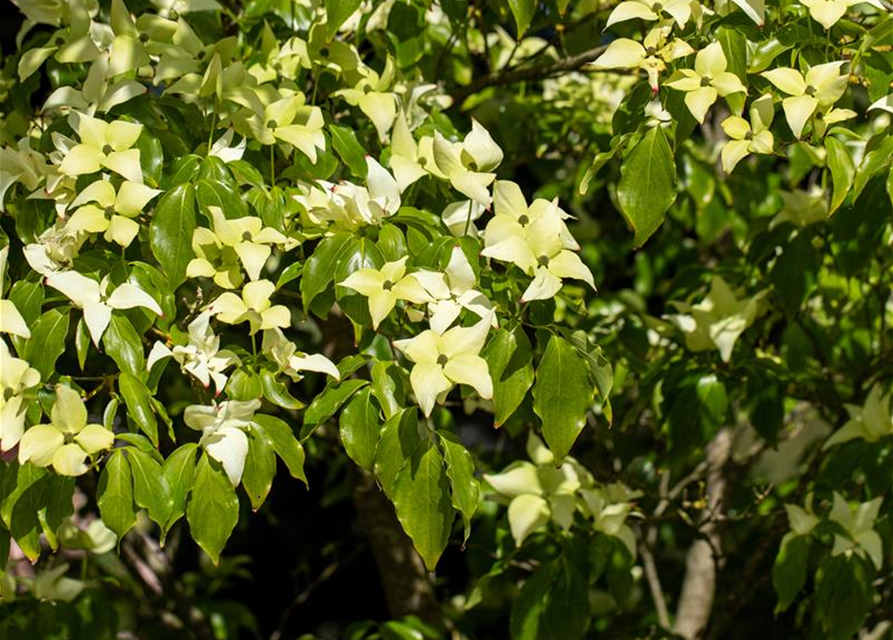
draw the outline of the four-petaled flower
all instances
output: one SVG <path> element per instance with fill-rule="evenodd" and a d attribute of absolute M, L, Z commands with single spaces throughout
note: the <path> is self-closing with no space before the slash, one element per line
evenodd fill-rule
<path fill-rule="evenodd" d="M 241 480 L 249 447 L 248 438 L 244 430 L 250 428 L 255 412 L 261 407 L 261 401 L 257 399 L 247 401 L 229 401 L 208 406 L 204 405 L 192 405 L 185 408 L 184 419 L 187 426 L 202 432 L 200 443 L 209 456 L 221 464 L 233 486 L 237 486 Z"/>
<path fill-rule="evenodd" d="M 435 131 L 433 146 L 434 166 L 426 165 L 426 169 L 441 180 L 448 180 L 455 189 L 485 207 L 489 206 L 491 197 L 487 187 L 494 181 L 496 174 L 491 172 L 502 162 L 503 152 L 493 140 L 488 131 L 475 120 L 472 120 L 472 129 L 461 142 L 449 142 L 439 131 Z"/>
<path fill-rule="evenodd" d="M 210 312 L 204 311 L 188 325 L 188 343 L 184 345 L 175 345 L 171 348 L 161 342 L 155 342 L 147 360 L 147 369 L 151 370 L 154 364 L 163 358 L 172 357 L 180 365 L 182 370 L 194 376 L 207 389 L 213 379 L 217 395 L 224 389 L 227 379 L 224 371 L 231 366 L 239 364 L 239 359 L 232 351 L 219 349 L 220 339 L 210 327 Z"/>
<path fill-rule="evenodd" d="M 393 82 L 396 69 L 392 58 L 388 55 L 385 68 L 381 75 L 365 65 L 360 67 L 356 70 L 361 76 L 354 87 L 338 90 L 332 95 L 341 96 L 352 106 L 358 107 L 374 124 L 380 141 L 385 141 L 388 133 L 395 119 L 397 111 L 397 104 L 395 96 L 388 91 Z"/>
<path fill-rule="evenodd" d="M 719 42 L 713 42 L 696 54 L 694 69 L 680 69 L 673 74 L 666 85 L 674 89 L 686 92 L 685 103 L 691 113 L 699 123 L 703 124 L 707 112 L 717 99 L 735 93 L 746 93 L 746 88 L 736 74 L 727 71 L 727 60 Z"/>
<path fill-rule="evenodd" d="M 160 316 L 164 314 L 157 302 L 141 288 L 126 282 L 118 286 L 109 294 L 107 293 L 108 283 L 107 278 L 100 283 L 75 271 L 51 273 L 46 279 L 46 284 L 60 291 L 78 308 L 83 310 L 83 317 L 94 343 L 97 347 L 111 320 L 112 311 L 142 307 L 148 309 Z"/>
<path fill-rule="evenodd" d="M 414 274 L 425 289 L 435 300 L 428 303 L 428 310 L 430 315 L 429 324 L 431 328 L 439 333 L 445 332 L 458 317 L 462 309 L 466 309 L 481 317 L 492 317 L 493 326 L 497 326 L 495 314 L 491 313 L 493 305 L 483 294 L 474 289 L 477 283 L 474 272 L 461 246 L 453 246 L 449 262 L 444 273 L 429 271 L 419 271 Z"/>
<path fill-rule="evenodd" d="M 625 0 L 617 5 L 609 16 L 606 24 L 607 28 L 617 23 L 634 19 L 641 19 L 647 21 L 653 21 L 660 20 L 663 13 L 670 15 L 680 28 L 684 28 L 692 13 L 692 5 L 698 4 L 692 0 L 664 0 L 663 2 L 647 0 Z"/>
<path fill-rule="evenodd" d="M 417 305 L 434 301 L 413 274 L 406 274 L 406 262 L 408 258 L 405 256 L 399 260 L 386 263 L 379 269 L 366 268 L 355 271 L 339 284 L 355 291 L 366 297 L 374 330 L 384 320 L 395 306 L 398 300 L 405 300 Z"/>
<path fill-rule="evenodd" d="M 848 75 L 839 73 L 847 61 L 835 61 L 810 67 L 805 76 L 795 69 L 787 68 L 778 68 L 763 72 L 761 75 L 769 80 L 775 87 L 789 95 L 781 101 L 788 124 L 795 137 L 800 138 L 807 121 L 818 109 L 830 107 L 842 97 L 847 87 Z"/>
<path fill-rule="evenodd" d="M 270 298 L 276 289 L 275 285 L 266 279 L 248 283 L 243 287 L 241 297 L 232 292 L 222 293 L 207 309 L 221 321 L 228 324 L 240 324 L 248 320 L 250 327 L 250 335 L 254 335 L 257 331 L 275 328 L 284 328 L 289 326 L 291 322 L 291 315 L 289 309 L 282 305 L 272 305 Z"/>
<path fill-rule="evenodd" d="M 326 374 L 340 381 L 340 373 L 335 364 L 330 360 L 321 354 L 306 354 L 298 351 L 297 346 L 286 338 L 280 329 L 274 328 L 264 332 L 262 345 L 262 349 L 278 366 L 280 372 L 284 373 L 296 382 L 302 378 L 300 371 L 312 371 Z"/>
<path fill-rule="evenodd" d="M 809 9 L 809 12 L 813 19 L 822 25 L 825 30 L 828 30 L 842 18 L 850 7 L 860 4 L 869 4 L 878 8 L 884 11 L 884 6 L 877 0 L 800 0 L 801 4 Z"/>
<path fill-rule="evenodd" d="M 668 25 L 651 29 L 646 36 L 643 43 L 620 37 L 610 43 L 604 53 L 592 63 L 595 69 L 637 68 L 644 70 L 647 74 L 653 95 L 658 92 L 658 75 L 666 69 L 666 63 L 694 53 L 694 49 L 685 41 L 677 38 L 667 42 L 672 28 Z"/>
<path fill-rule="evenodd" d="M 36 386 L 40 381 L 40 373 L 34 369 L 24 360 L 12 356 L 6 342 L 0 338 L 0 450 L 7 451 L 16 445 L 21 438 L 24 431 L 25 415 L 24 399 L 22 394 L 25 390 Z"/>
<path fill-rule="evenodd" d="M 454 384 L 465 384 L 474 388 L 482 399 L 491 399 L 493 392 L 492 382 L 486 361 L 478 355 L 485 343 L 491 324 L 491 318 L 487 316 L 471 327 L 455 327 L 441 334 L 430 328 L 413 338 L 395 341 L 394 346 L 402 352 L 414 365 L 410 374 L 410 382 L 418 403 L 426 416 L 430 416 L 435 404 L 443 401 Z"/>
<path fill-rule="evenodd" d="M 85 231 L 89 233 L 104 233 L 105 241 L 112 241 L 123 247 L 128 247 L 139 232 L 140 225 L 134 219 L 155 196 L 162 192 L 137 182 L 125 181 L 119 187 L 117 191 L 108 180 L 97 180 L 88 186 L 72 201 L 71 206 L 77 208 L 66 224 L 71 231 Z"/>
<path fill-rule="evenodd" d="M 86 407 L 78 392 L 66 386 L 56 385 L 56 398 L 51 411 L 51 424 L 36 425 L 28 429 L 21 438 L 18 455 L 20 464 L 28 462 L 39 467 L 52 466 L 57 473 L 67 476 L 78 476 L 88 472 L 87 458 L 99 452 L 108 449 L 113 445 L 115 436 L 112 431 L 99 424 L 93 423 L 88 424 L 88 415 Z"/>
<path fill-rule="evenodd" d="M 249 127 L 257 140 L 264 145 L 272 145 L 279 141 L 287 143 L 298 149 L 315 164 L 317 160 L 317 149 L 325 151 L 325 137 L 323 133 L 324 119 L 320 107 L 306 105 L 304 95 L 300 92 L 276 100 L 265 106 L 262 111 L 251 112 L 246 119 Z"/>
<path fill-rule="evenodd" d="M 81 114 L 78 121 L 77 132 L 81 142 L 70 149 L 65 155 L 59 168 L 62 174 L 74 177 L 97 172 L 104 168 L 119 174 L 130 181 L 141 183 L 143 178 L 140 163 L 140 150 L 132 148 L 142 132 L 142 125 L 119 120 L 110 123 L 100 119 Z"/>
<path fill-rule="evenodd" d="M 769 93 L 752 102 L 750 113 L 750 122 L 739 116 L 731 116 L 723 121 L 721 126 L 731 140 L 724 145 L 721 153 L 723 168 L 726 173 L 731 173 L 737 164 L 750 153 L 769 154 L 773 153 L 774 145 L 774 137 L 769 129 L 774 116 L 773 98 Z"/>
<path fill-rule="evenodd" d="M 876 442 L 885 437 L 893 436 L 893 410 L 891 406 L 893 399 L 889 390 L 885 393 L 881 384 L 877 383 L 872 387 L 863 405 L 846 404 L 845 408 L 849 416 L 849 420 L 827 440 L 823 448 L 827 448 L 856 439 L 861 439 L 871 443 Z"/>

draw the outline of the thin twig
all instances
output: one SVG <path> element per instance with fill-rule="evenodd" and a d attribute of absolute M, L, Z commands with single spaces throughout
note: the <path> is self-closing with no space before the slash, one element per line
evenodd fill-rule
<path fill-rule="evenodd" d="M 586 51 L 580 54 L 559 59 L 553 62 L 539 64 L 528 68 L 520 69 L 513 67 L 509 70 L 495 71 L 480 77 L 464 87 L 459 88 L 452 97 L 455 105 L 461 105 L 466 98 L 489 87 L 509 85 L 534 80 L 542 80 L 561 73 L 578 69 L 593 61 L 605 51 L 606 46 L 602 45 Z"/>

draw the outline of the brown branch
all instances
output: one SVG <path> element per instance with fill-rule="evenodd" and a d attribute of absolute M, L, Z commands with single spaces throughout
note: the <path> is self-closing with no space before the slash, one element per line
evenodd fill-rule
<path fill-rule="evenodd" d="M 453 106 L 460 105 L 470 96 L 490 87 L 503 86 L 529 81 L 543 80 L 565 72 L 576 70 L 593 61 L 605 51 L 607 45 L 602 45 L 586 51 L 577 55 L 565 57 L 552 62 L 543 63 L 526 68 L 513 67 L 507 70 L 494 71 L 475 80 L 469 84 L 456 90 L 453 95 Z"/>
<path fill-rule="evenodd" d="M 686 559 L 686 570 L 675 621 L 674 632 L 687 640 L 699 638 L 708 624 L 716 589 L 717 564 L 722 548 L 716 515 L 720 513 L 725 496 L 726 484 L 723 469 L 730 456 L 732 440 L 732 431 L 723 427 L 706 447 L 707 477 L 707 504 L 701 519 L 700 531 L 704 537 L 697 540 L 690 546 Z"/>

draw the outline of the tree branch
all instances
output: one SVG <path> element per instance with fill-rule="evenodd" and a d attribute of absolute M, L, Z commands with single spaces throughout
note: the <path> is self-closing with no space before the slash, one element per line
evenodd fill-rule
<path fill-rule="evenodd" d="M 513 67 L 507 70 L 494 71 L 473 81 L 468 85 L 459 88 L 453 95 L 453 106 L 461 105 L 467 98 L 489 87 L 498 86 L 504 86 L 527 81 L 542 80 L 564 72 L 576 70 L 593 61 L 605 51 L 607 45 L 602 45 L 574 56 L 570 56 L 551 62 L 543 63 L 526 68 Z"/>
<path fill-rule="evenodd" d="M 707 476 L 707 506 L 702 514 L 700 531 L 705 537 L 695 541 L 689 549 L 686 560 L 686 571 L 679 603 L 674 630 L 679 635 L 688 640 L 699 638 L 708 624 L 716 588 L 716 572 L 718 556 L 722 550 L 716 514 L 720 513 L 725 496 L 726 484 L 723 469 L 730 456 L 732 440 L 732 431 L 723 427 L 706 447 Z"/>

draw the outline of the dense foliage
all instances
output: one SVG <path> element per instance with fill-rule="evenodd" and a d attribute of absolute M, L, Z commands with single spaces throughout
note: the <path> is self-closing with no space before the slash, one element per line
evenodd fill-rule
<path fill-rule="evenodd" d="M 13 0 L 21 14 L 3 50 L 0 135 L 0 638 L 66 638 L 428 638 L 815 638 L 888 637 L 893 619 L 893 296 L 893 18 L 888 0 L 691 1 L 377 0 Z M 333 591 L 315 616 L 304 603 L 360 557 L 378 566 L 354 571 L 349 598 Z"/>

